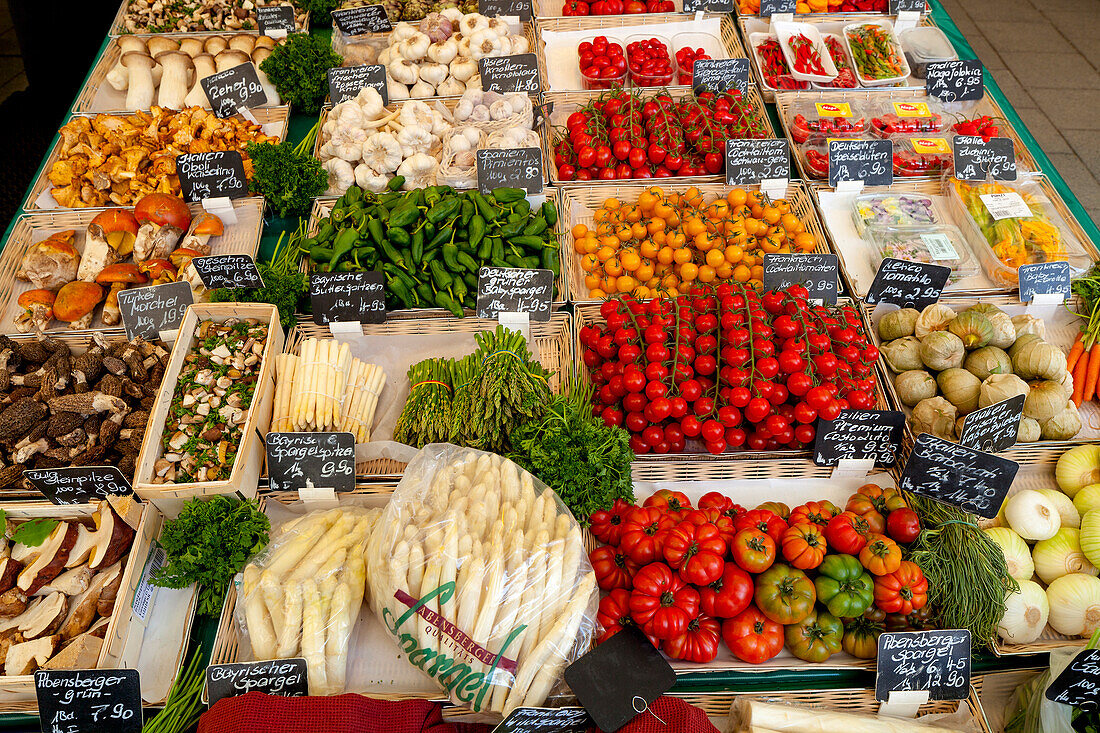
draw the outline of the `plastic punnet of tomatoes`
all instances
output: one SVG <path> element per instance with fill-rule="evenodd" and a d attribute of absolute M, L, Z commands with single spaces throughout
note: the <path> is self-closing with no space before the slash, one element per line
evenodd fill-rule
<path fill-rule="evenodd" d="M 951 145 L 947 138 L 933 135 L 893 136 L 893 175 L 906 177 L 937 176 L 953 170 L 953 154 Z"/>
<path fill-rule="evenodd" d="M 627 40 L 627 60 L 631 83 L 636 86 L 645 87 L 665 86 L 671 84 L 675 73 L 675 66 L 669 52 L 669 45 L 666 39 L 643 34 L 630 36 Z"/>
<path fill-rule="evenodd" d="M 607 89 L 624 84 L 627 72 L 627 63 L 621 45 L 601 35 L 581 42 L 578 46 L 578 65 L 584 81 L 585 90 Z"/>
<path fill-rule="evenodd" d="M 888 138 L 898 135 L 911 135 L 915 134 L 926 135 L 943 132 L 950 125 L 950 119 L 945 117 L 940 106 L 931 100 L 922 101 L 914 99 L 897 101 L 880 101 L 870 110 L 871 130 L 877 137 Z"/>
<path fill-rule="evenodd" d="M 861 105 L 855 101 L 839 102 L 815 102 L 799 100 L 791 104 L 785 112 L 792 139 L 797 145 L 810 140 L 819 140 L 827 138 L 844 138 L 861 137 L 868 131 L 868 119 Z"/>

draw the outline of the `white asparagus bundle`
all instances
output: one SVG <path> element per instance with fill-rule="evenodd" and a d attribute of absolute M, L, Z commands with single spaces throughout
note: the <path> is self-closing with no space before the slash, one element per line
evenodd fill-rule
<path fill-rule="evenodd" d="M 272 432 L 287 432 L 291 430 L 291 410 L 292 388 L 300 359 L 297 355 L 289 354 L 278 354 L 276 358 L 276 390 L 274 401 L 271 428 Z"/>
<path fill-rule="evenodd" d="M 405 650 L 407 659 L 447 689 L 453 702 L 478 712 L 491 711 L 506 715 L 515 707 L 542 705 L 566 666 L 588 644 L 593 630 L 597 589 L 578 526 L 551 491 L 513 463 L 497 455 L 453 446 L 436 445 L 425 449 L 410 463 L 368 546 L 369 577 L 373 610 Z"/>
<path fill-rule="evenodd" d="M 738 733 L 755 730 L 800 733 L 965 733 L 961 730 L 920 724 L 917 720 L 887 717 L 875 717 L 869 714 L 855 714 L 810 707 L 772 703 L 744 697 L 737 697 L 731 709 L 731 732 Z"/>
<path fill-rule="evenodd" d="M 366 548 L 382 510 L 347 507 L 309 513 L 284 524 L 275 531 L 266 551 L 244 568 L 237 617 L 249 636 L 254 660 L 302 656 L 307 660 L 310 695 L 340 694 L 344 691 L 350 638 L 361 609 L 366 590 Z"/>

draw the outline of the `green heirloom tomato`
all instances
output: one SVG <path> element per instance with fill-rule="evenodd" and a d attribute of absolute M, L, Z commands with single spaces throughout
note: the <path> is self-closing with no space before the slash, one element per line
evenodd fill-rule
<path fill-rule="evenodd" d="M 754 600 L 761 612 L 770 619 L 778 623 L 785 625 L 798 623 L 811 614 L 816 598 L 816 592 L 813 582 L 800 570 L 778 562 L 756 577 Z"/>
<path fill-rule="evenodd" d="M 850 618 L 862 615 L 871 605 L 873 600 L 874 584 L 871 577 L 865 570 L 857 557 L 845 554 L 827 555 L 827 557 L 817 569 L 819 574 L 814 582 L 818 600 L 823 603 L 832 615 L 843 618 Z"/>
<path fill-rule="evenodd" d="M 862 617 L 851 620 L 846 624 L 842 641 L 842 649 L 852 656 L 863 659 L 874 659 L 877 655 L 877 641 L 883 630 L 883 624 Z"/>
<path fill-rule="evenodd" d="M 824 662 L 832 655 L 841 651 L 844 628 L 839 619 L 825 611 L 814 610 L 799 623 L 790 624 L 785 627 L 785 639 L 788 649 L 798 658 L 811 662 Z"/>

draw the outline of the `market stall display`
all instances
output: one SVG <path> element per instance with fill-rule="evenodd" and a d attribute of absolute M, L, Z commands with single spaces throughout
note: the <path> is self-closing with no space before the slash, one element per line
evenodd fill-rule
<path fill-rule="evenodd" d="M 112 33 L 116 35 L 208 31 L 234 31 L 255 30 L 257 26 L 256 8 L 288 5 L 295 9 L 294 20 L 296 28 L 304 30 L 308 25 L 309 13 L 299 9 L 292 3 L 279 0 L 202 0 L 181 5 L 159 3 L 148 0 L 124 0 L 116 16 Z"/>

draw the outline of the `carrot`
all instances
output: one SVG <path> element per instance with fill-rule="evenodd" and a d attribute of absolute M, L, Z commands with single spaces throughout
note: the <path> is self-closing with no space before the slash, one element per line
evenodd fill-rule
<path fill-rule="evenodd" d="M 1071 398 L 1075 405 L 1079 408 L 1084 401 L 1083 397 L 1087 375 L 1088 366 L 1091 359 L 1087 358 L 1079 358 L 1075 364 L 1075 368 L 1071 370 L 1073 375 L 1073 394 Z"/>
<path fill-rule="evenodd" d="M 1084 331 L 1080 329 L 1070 350 L 1067 355 L 1067 370 L 1072 373 L 1075 373 L 1075 367 L 1080 357 L 1084 351 Z"/>
<path fill-rule="evenodd" d="M 1084 392 L 1082 396 L 1083 402 L 1087 402 L 1093 399 L 1096 392 L 1097 381 L 1100 376 L 1100 340 L 1091 347 L 1088 360 L 1088 367 L 1086 375 L 1086 380 Z"/>

